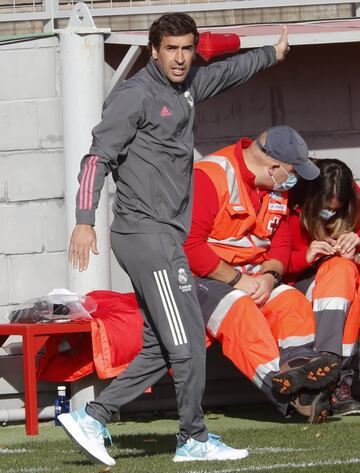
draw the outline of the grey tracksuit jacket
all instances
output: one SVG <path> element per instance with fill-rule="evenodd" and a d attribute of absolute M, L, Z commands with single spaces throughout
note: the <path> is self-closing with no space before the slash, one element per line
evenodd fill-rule
<path fill-rule="evenodd" d="M 146 66 L 126 82 L 116 85 L 104 104 L 102 120 L 93 130 L 93 142 L 88 154 L 83 158 L 79 177 L 80 187 L 77 197 L 76 222 L 94 225 L 96 210 L 105 176 L 111 172 L 116 182 L 117 190 L 113 208 L 114 216 L 112 230 L 122 233 L 172 233 L 182 240 L 186 237 L 190 225 L 193 154 L 193 129 L 196 104 L 229 88 L 241 84 L 258 72 L 276 63 L 275 47 L 267 46 L 203 67 L 193 67 L 182 85 L 172 85 L 159 69 L 152 58 Z"/>

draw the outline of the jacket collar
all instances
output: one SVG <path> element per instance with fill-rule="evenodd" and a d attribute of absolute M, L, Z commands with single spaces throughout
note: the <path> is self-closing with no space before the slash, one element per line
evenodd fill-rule
<path fill-rule="evenodd" d="M 244 160 L 243 154 L 243 150 L 247 148 L 252 144 L 253 140 L 245 137 L 239 140 L 236 144 L 234 154 L 238 161 L 240 170 L 241 176 L 246 187 L 248 192 L 256 192 L 260 199 L 265 195 L 269 191 L 257 189 L 255 182 L 255 176 L 247 167 Z"/>
<path fill-rule="evenodd" d="M 163 73 L 158 66 L 155 60 L 151 57 L 148 62 L 146 66 L 146 68 L 148 72 L 154 80 L 172 88 L 175 92 L 182 93 L 185 89 L 184 84 L 175 84 L 171 83 L 168 79 Z"/>
<path fill-rule="evenodd" d="M 252 140 L 248 138 L 241 138 L 236 144 L 235 150 L 234 154 L 238 161 L 242 178 L 246 185 L 254 189 L 255 189 L 255 176 L 247 167 L 244 160 L 243 154 L 243 150 L 247 148 L 252 144 Z"/>

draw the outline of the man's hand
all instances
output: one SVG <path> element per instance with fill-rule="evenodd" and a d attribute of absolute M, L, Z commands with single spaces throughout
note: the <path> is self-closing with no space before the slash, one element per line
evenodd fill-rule
<path fill-rule="evenodd" d="M 74 269 L 79 269 L 80 272 L 87 270 L 89 262 L 89 258 L 90 248 L 94 255 L 98 255 L 97 245 L 96 240 L 96 233 L 94 227 L 90 225 L 82 224 L 77 224 L 74 229 L 71 238 L 68 253 L 68 262 L 72 265 Z"/>
<path fill-rule="evenodd" d="M 322 256 L 325 255 L 329 256 L 333 255 L 337 252 L 336 251 L 331 244 L 327 241 L 321 241 L 313 240 L 310 245 L 307 251 L 306 255 L 306 259 L 308 263 L 308 264 L 312 264 L 316 261 Z"/>
<path fill-rule="evenodd" d="M 258 282 L 256 281 L 254 277 L 247 274 L 242 274 L 242 276 L 240 280 L 234 287 L 236 289 L 242 290 L 251 296 L 258 290 L 259 286 Z"/>
<path fill-rule="evenodd" d="M 283 28 L 282 32 L 278 41 L 274 46 L 276 53 L 276 57 L 278 62 L 280 62 L 284 60 L 286 55 L 290 50 L 290 49 L 288 41 L 288 31 L 286 26 L 283 26 Z"/>
<path fill-rule="evenodd" d="M 266 303 L 274 287 L 275 282 L 274 277 L 270 274 L 261 274 L 254 277 L 255 280 L 258 284 L 258 288 L 256 292 L 252 296 L 256 305 L 261 306 Z"/>

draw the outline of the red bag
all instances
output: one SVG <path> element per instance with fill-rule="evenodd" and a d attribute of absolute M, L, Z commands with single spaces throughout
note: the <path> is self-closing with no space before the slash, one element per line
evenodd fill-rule
<path fill-rule="evenodd" d="M 111 291 L 93 291 L 88 294 L 97 302 L 97 310 L 91 314 L 93 318 L 91 322 L 92 327 L 91 334 L 87 333 L 52 336 L 45 345 L 45 354 L 40 358 L 38 370 L 38 379 L 48 381 L 73 381 L 89 374 L 96 370 L 98 377 L 103 379 L 117 376 L 123 371 L 142 348 L 142 331 L 143 321 L 138 306 L 135 295 L 131 293 L 123 294 Z M 64 341 L 69 349 L 62 352 L 62 348 Z"/>

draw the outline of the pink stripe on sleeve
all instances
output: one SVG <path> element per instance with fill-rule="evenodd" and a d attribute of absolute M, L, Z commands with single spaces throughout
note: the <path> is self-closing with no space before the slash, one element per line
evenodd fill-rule
<path fill-rule="evenodd" d="M 80 196 L 79 207 L 82 211 L 88 209 L 87 201 L 88 193 L 88 188 L 92 167 L 92 163 L 95 157 L 96 156 L 90 156 L 87 161 L 81 181 L 80 186 Z"/>
<path fill-rule="evenodd" d="M 81 179 L 79 193 L 79 208 L 82 209 L 84 208 L 84 192 L 85 182 L 87 177 L 88 171 L 88 165 L 89 159 L 85 166 L 83 174 Z"/>
<path fill-rule="evenodd" d="M 94 156 L 94 160 L 92 162 L 92 167 L 90 177 L 90 182 L 88 198 L 88 209 L 90 209 L 92 208 L 93 200 L 93 189 L 96 171 L 96 165 L 98 158 L 97 156 Z"/>

